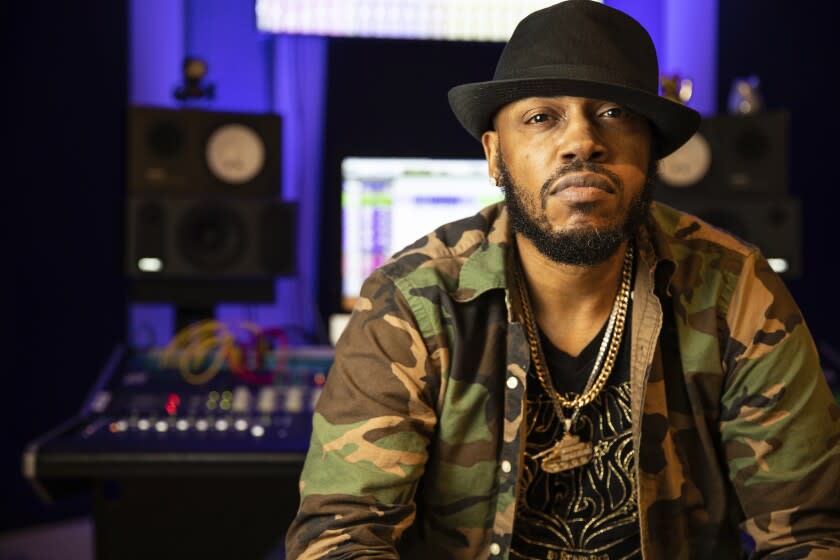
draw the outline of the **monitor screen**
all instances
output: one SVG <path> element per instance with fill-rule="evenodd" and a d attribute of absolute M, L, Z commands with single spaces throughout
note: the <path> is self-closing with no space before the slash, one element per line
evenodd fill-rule
<path fill-rule="evenodd" d="M 390 157 L 346 157 L 341 162 L 342 195 L 341 202 L 342 228 L 341 232 L 342 308 L 349 312 L 359 294 L 363 281 L 392 255 L 443 224 L 473 215 L 481 209 L 502 199 L 503 193 L 490 179 L 485 159 L 404 158 Z"/>

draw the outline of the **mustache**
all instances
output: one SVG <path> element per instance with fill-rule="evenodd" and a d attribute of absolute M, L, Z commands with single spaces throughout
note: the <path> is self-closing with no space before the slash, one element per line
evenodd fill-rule
<path fill-rule="evenodd" d="M 616 174 L 595 162 L 575 161 L 559 168 L 545 181 L 540 190 L 540 197 L 544 204 L 547 197 L 571 185 L 579 185 L 597 188 L 612 193 L 623 189 L 623 180 Z M 573 177 L 574 174 L 579 174 L 584 172 L 592 174 L 582 177 Z"/>

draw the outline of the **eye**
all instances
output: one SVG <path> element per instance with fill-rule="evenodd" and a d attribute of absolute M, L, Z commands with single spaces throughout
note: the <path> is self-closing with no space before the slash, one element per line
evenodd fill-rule
<path fill-rule="evenodd" d="M 526 121 L 527 124 L 540 124 L 548 122 L 551 118 L 550 114 L 544 113 L 537 113 L 528 118 Z"/>
<path fill-rule="evenodd" d="M 609 118 L 616 119 L 625 117 L 629 116 L 630 112 L 622 107 L 612 107 L 601 113 L 601 117 L 602 116 Z"/>

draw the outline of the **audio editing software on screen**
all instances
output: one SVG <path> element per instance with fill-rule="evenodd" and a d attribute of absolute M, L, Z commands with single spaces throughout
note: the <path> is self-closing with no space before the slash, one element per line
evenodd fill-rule
<path fill-rule="evenodd" d="M 482 208 L 502 199 L 502 193 L 489 179 L 486 160 L 481 159 L 385 158 L 354 158 L 344 158 L 342 166 L 342 299 L 345 309 L 358 296 L 362 283 L 373 270 L 385 262 L 392 254 L 446 223 L 473 215 Z"/>

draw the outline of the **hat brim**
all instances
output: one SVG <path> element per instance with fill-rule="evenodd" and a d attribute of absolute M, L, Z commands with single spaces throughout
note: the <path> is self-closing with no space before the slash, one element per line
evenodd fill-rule
<path fill-rule="evenodd" d="M 678 102 L 641 90 L 608 83 L 558 78 L 524 78 L 463 84 L 452 88 L 448 94 L 449 103 L 458 120 L 471 135 L 479 140 L 485 131 L 492 129 L 492 118 L 499 109 L 511 102 L 528 97 L 560 95 L 601 99 L 619 103 L 648 118 L 654 126 L 656 137 L 654 158 L 660 159 L 675 151 L 697 131 L 702 117 L 698 112 Z"/>

